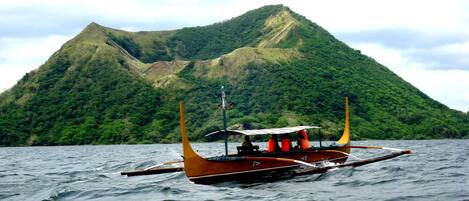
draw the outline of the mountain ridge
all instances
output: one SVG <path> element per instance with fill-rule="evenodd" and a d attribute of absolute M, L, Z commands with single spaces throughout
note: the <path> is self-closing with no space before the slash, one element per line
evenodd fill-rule
<path fill-rule="evenodd" d="M 469 115 L 451 109 L 432 99 L 373 59 L 347 46 L 321 27 L 281 5 L 274 5 L 259 8 L 222 22 L 200 27 L 188 27 L 175 30 L 129 32 L 105 27 L 93 22 L 75 37 L 67 42 L 39 68 L 27 74 L 11 89 L 0 95 L 0 145 L 39 145 L 178 142 L 177 102 L 181 100 L 185 102 L 192 140 L 204 140 L 204 134 L 221 128 L 221 118 L 217 109 L 219 86 L 225 85 L 229 99 L 237 105 L 228 112 L 231 128 L 260 128 L 307 124 L 323 124 L 325 138 L 335 139 L 343 127 L 343 97 L 349 96 L 352 115 L 352 139 L 415 139 L 438 138 L 469 138 Z"/>

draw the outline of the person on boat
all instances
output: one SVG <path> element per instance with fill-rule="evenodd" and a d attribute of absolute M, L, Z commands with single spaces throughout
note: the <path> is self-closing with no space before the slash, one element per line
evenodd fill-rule
<path fill-rule="evenodd" d="M 308 137 L 308 135 L 305 129 L 298 131 L 298 134 L 299 138 L 297 143 L 297 147 L 302 150 L 303 150 L 307 149 L 311 147 Z"/>
<path fill-rule="evenodd" d="M 280 150 L 280 147 L 278 143 L 278 139 L 277 135 L 272 135 L 270 139 L 268 141 L 267 146 L 267 150 L 265 150 L 269 153 L 276 152 Z"/>
<path fill-rule="evenodd" d="M 243 144 L 242 142 L 242 147 L 247 148 L 251 147 L 252 149 L 253 145 L 251 141 L 249 136 L 247 135 L 245 135 L 244 140 Z"/>
<path fill-rule="evenodd" d="M 292 151 L 291 150 L 292 147 L 291 142 L 289 138 L 289 135 L 287 134 L 288 135 L 283 135 L 281 139 L 281 151 L 286 152 Z"/>

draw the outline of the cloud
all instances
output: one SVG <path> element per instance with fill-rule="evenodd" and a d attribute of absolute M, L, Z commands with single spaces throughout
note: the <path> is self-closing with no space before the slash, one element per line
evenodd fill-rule
<path fill-rule="evenodd" d="M 70 28 L 76 29 L 77 24 L 80 29 L 92 21 L 98 21 L 104 25 L 118 28 L 123 27 L 135 26 L 144 29 L 173 29 L 183 26 L 204 25 L 233 17 L 255 8 L 268 4 L 284 4 L 334 33 L 351 32 L 358 32 L 370 30 L 404 29 L 422 32 L 449 33 L 469 33 L 469 26 L 460 26 L 469 24 L 467 11 L 469 7 L 469 3 L 459 0 L 437 1 L 412 1 L 398 0 L 385 2 L 370 0 L 346 1 L 333 0 L 329 1 L 315 1 L 303 0 L 289 1 L 285 0 L 255 1 L 245 0 L 233 1 L 196 0 L 190 1 L 179 0 L 165 1 L 148 1 L 102 0 L 98 1 L 86 0 L 70 0 L 66 1 L 54 0 L 45 1 L 33 0 L 14 1 L 0 0 L 1 5 L 0 10 L 0 25 L 8 25 L 12 28 L 10 34 L 20 34 L 29 32 L 14 32 L 14 30 L 24 31 L 28 28 L 49 34 L 52 28 L 54 34 L 61 34 Z"/>
<path fill-rule="evenodd" d="M 461 0 L 433 1 L 408 1 L 404 0 L 384 1 L 367 0 L 347 1 L 333 0 L 316 2 L 318 1 L 298 0 L 286 2 L 292 9 L 304 15 L 308 18 L 334 33 L 349 32 L 358 32 L 370 30 L 400 29 L 413 30 L 421 32 L 448 33 L 455 33 L 468 32 L 469 27 L 460 25 L 469 25 L 468 14 L 469 3 Z"/>
<path fill-rule="evenodd" d="M 73 36 L 52 35 L 44 38 L 40 37 L 22 38 L 0 38 L 0 70 L 1 74 L 0 85 L 0 91 L 3 91 L 9 88 L 26 73 L 37 68 L 49 57 L 60 48 L 63 43 Z"/>
<path fill-rule="evenodd" d="M 465 42 L 469 37 L 469 33 L 465 34 L 445 33 L 445 34 L 429 32 L 421 32 L 412 30 L 400 29 L 376 29 L 372 30 L 357 32 L 341 32 L 334 35 L 341 40 L 347 41 L 351 43 L 357 43 L 361 42 L 376 43 L 389 47 L 394 48 L 404 49 L 417 48 L 433 48 L 449 44 L 457 44 Z"/>
<path fill-rule="evenodd" d="M 469 41 L 469 37 L 464 35 L 452 34 L 443 34 L 441 35 L 429 33 L 422 33 L 413 31 L 401 30 L 375 30 L 377 31 L 372 31 L 360 33 L 356 32 L 352 33 L 343 33 L 337 34 L 339 39 L 351 44 L 375 44 L 392 49 L 397 49 L 405 57 L 422 64 L 422 68 L 437 69 L 450 69 L 469 70 Z"/>
<path fill-rule="evenodd" d="M 21 78 L 25 75 L 24 74 L 36 68 L 36 66 L 32 67 L 31 65 L 27 64 L 16 64 L 12 65 L 8 64 L 0 64 L 1 73 L 0 86 L 0 92 L 2 92 L 8 89 Z M 7 70 L 2 70 L 4 69 L 9 69 Z"/>
<path fill-rule="evenodd" d="M 416 48 L 408 50 L 404 50 L 408 56 L 413 58 L 414 60 L 425 64 L 425 67 L 431 69 L 438 69 L 442 70 L 447 69 L 456 69 L 469 71 L 469 39 L 466 41 L 459 43 L 450 43 L 435 47 L 427 49 L 423 48 Z"/>
<path fill-rule="evenodd" d="M 249 10 L 262 6 L 262 2 L 256 3 L 241 4 L 236 2 L 200 1 L 183 1 L 179 0 L 169 1 L 132 1 L 116 0 L 112 1 L 108 0 L 97 1 L 87 0 L 69 0 L 65 2 L 56 0 L 44 1 L 30 0 L 28 1 L 0 1 L 2 7 L 0 7 L 0 26 L 9 28 L 0 30 L 0 37 L 37 36 L 46 36 L 52 34 L 58 34 L 69 35 L 72 33 L 76 33 L 91 22 L 96 22 L 105 26 L 116 28 L 134 27 L 139 30 L 161 30 L 176 29 L 187 26 L 197 26 L 210 24 L 239 15 Z"/>
<path fill-rule="evenodd" d="M 425 69 L 425 65 L 416 61 L 411 57 L 407 56 L 405 51 L 395 48 L 391 48 L 375 43 L 370 43 L 366 42 L 364 43 L 350 43 L 349 45 L 353 48 L 359 50 L 364 54 L 369 56 L 373 58 L 378 62 L 384 65 L 389 68 L 395 72 L 407 69 Z"/>

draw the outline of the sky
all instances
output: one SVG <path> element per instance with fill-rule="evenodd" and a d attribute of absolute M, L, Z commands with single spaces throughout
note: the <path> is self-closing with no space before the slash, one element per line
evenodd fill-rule
<path fill-rule="evenodd" d="M 87 0 L 49 0 L 45 1 L 35 0 L 0 0 L 0 92 L 9 89 L 26 73 L 37 68 L 65 43 L 79 33 L 88 23 L 95 22 L 104 26 L 131 31 L 176 29 L 184 27 L 207 25 L 234 17 L 264 5 L 275 4 L 282 4 L 321 26 L 351 47 L 358 50 L 386 66 L 402 78 L 436 100 L 451 108 L 465 112 L 469 111 L 469 1 L 448 0 L 440 1 L 417 0 L 411 1 L 399 0 L 387 1 L 365 0 L 344 1 L 334 0 L 325 1 L 305 0 L 264 0 L 260 1 L 246 0 L 179 0 L 157 1 L 101 0 L 97 1 Z"/>

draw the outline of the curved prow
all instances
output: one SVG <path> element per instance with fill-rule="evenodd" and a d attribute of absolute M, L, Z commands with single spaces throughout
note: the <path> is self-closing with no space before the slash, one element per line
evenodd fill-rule
<path fill-rule="evenodd" d="M 345 146 L 350 146 L 350 133 L 349 116 L 348 98 L 349 97 L 346 97 L 346 101 L 345 116 L 345 124 L 344 131 L 341 137 L 336 143 Z M 343 151 L 349 153 L 350 153 L 350 149 L 348 148 Z"/>
<path fill-rule="evenodd" d="M 189 142 L 185 125 L 184 112 L 182 101 L 179 103 L 180 121 L 180 125 L 182 141 L 183 148 L 184 166 L 187 167 L 189 167 L 185 164 L 192 159 L 197 158 L 201 158 L 197 154 L 192 148 Z"/>

